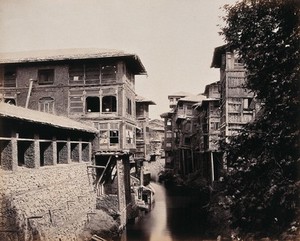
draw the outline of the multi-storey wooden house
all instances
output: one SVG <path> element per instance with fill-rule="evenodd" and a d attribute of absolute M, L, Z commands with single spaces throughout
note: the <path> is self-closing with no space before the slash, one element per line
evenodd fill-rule
<path fill-rule="evenodd" d="M 175 119 L 177 128 L 175 131 L 177 138 L 176 143 L 178 143 L 176 147 L 178 148 L 179 152 L 177 156 L 177 162 L 179 162 L 179 173 L 182 173 L 184 175 L 194 172 L 196 170 L 197 162 L 200 160 L 195 158 L 194 152 L 194 146 L 192 142 L 194 138 L 194 124 L 196 120 L 194 117 L 195 115 L 194 105 L 197 103 L 202 102 L 205 96 L 201 94 L 197 95 L 192 95 L 179 99 L 177 106 L 175 110 Z"/>
<path fill-rule="evenodd" d="M 187 96 L 189 96 L 192 94 L 187 92 L 181 91 L 179 92 L 177 92 L 173 94 L 168 95 L 169 105 L 170 108 L 172 109 L 176 108 L 178 101 L 178 100 Z"/>
<path fill-rule="evenodd" d="M 135 148 L 135 136 L 134 134 L 136 126 L 135 106 L 135 75 L 147 73 L 145 69 L 137 55 L 124 53 L 119 51 L 109 51 L 90 49 L 47 51 L 1 54 L 0 57 L 0 86 L 1 96 L 4 101 L 12 103 L 19 106 L 27 106 L 31 109 L 67 116 L 74 119 L 91 122 L 100 132 L 100 137 L 99 146 L 101 150 L 129 150 Z"/>
<path fill-rule="evenodd" d="M 119 51 L 92 49 L 69 49 L 71 50 L 44 51 L 0 54 L 0 87 L 1 99 L 5 102 L 32 109 L 64 116 L 87 123 L 98 130 L 97 140 L 94 144 L 93 162 L 96 175 L 95 185 L 98 195 L 109 193 L 118 197 L 118 212 L 125 212 L 120 214 L 121 220 L 126 220 L 126 209 L 131 201 L 130 184 L 130 159 L 136 148 L 135 132 L 137 125 L 136 119 L 135 84 L 135 75 L 147 74 L 145 68 L 137 55 Z M 122 225 L 126 221 L 121 221 Z"/>
<path fill-rule="evenodd" d="M 149 125 L 150 143 L 150 153 L 154 156 L 153 160 L 154 158 L 156 161 L 157 156 L 164 157 L 164 152 L 162 148 L 162 146 L 164 142 L 164 136 L 165 138 L 164 131 L 164 120 L 154 119 L 149 121 Z"/>
<path fill-rule="evenodd" d="M 193 123 L 194 110 L 193 105 L 206 98 L 202 95 L 190 95 L 176 100 L 177 102 L 176 106 L 174 109 L 167 113 L 162 114 L 161 117 L 165 119 L 165 151 L 166 167 L 173 170 L 176 173 L 180 173 L 184 175 L 195 171 L 197 165 L 194 156 L 194 152 L 192 147 L 193 131 L 194 121 Z"/>
<path fill-rule="evenodd" d="M 150 143 L 149 122 L 149 107 L 150 105 L 154 105 L 156 104 L 152 101 L 140 96 L 136 96 L 136 115 L 137 123 L 138 127 L 136 137 L 136 146 L 135 159 L 138 160 L 150 160 L 150 156 L 151 152 L 150 147 Z"/>
<path fill-rule="evenodd" d="M 224 138 L 234 135 L 246 124 L 254 118 L 254 112 L 252 106 L 252 102 L 254 99 L 254 93 L 249 91 L 245 86 L 246 80 L 246 70 L 242 62 L 234 50 L 230 49 L 227 45 L 226 45 L 215 48 L 212 62 L 211 67 L 218 68 L 220 69 L 220 81 L 221 117 L 220 126 L 221 136 Z"/>
<path fill-rule="evenodd" d="M 178 92 L 168 96 L 170 110 L 169 112 L 163 113 L 159 116 L 164 119 L 164 127 L 165 131 L 164 144 L 163 146 L 165 154 L 165 169 L 172 171 L 178 169 L 178 163 L 175 162 L 175 159 L 178 154 L 177 153 L 177 149 L 176 147 L 178 139 L 178 130 L 176 126 L 175 115 L 175 109 L 180 98 L 186 97 L 186 96 L 190 95 L 189 93 L 185 92 Z"/>
<path fill-rule="evenodd" d="M 203 94 L 207 97 L 195 106 L 198 111 L 198 120 L 200 129 L 199 136 L 199 145 L 201 164 L 201 172 L 205 178 L 206 178 L 210 181 L 213 181 L 218 178 L 220 170 L 222 169 L 222 154 L 219 147 L 220 129 L 220 103 L 219 82 L 215 82 L 206 86 Z"/>

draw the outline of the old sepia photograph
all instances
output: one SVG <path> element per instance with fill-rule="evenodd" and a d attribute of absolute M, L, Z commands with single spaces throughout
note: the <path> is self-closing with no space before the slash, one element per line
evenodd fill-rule
<path fill-rule="evenodd" d="M 0 0 L 0 241 L 300 241 L 300 11 L 300 0 Z"/>

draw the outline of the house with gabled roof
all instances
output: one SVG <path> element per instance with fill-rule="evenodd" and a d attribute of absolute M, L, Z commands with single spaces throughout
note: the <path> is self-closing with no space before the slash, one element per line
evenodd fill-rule
<path fill-rule="evenodd" d="M 253 102 L 255 102 L 254 93 L 245 87 L 247 79 L 247 71 L 242 61 L 234 50 L 227 45 L 223 45 L 215 48 L 212 61 L 211 67 L 220 69 L 220 101 L 221 99 L 220 108 L 221 112 L 220 131 L 223 138 L 226 139 L 231 136 L 237 134 L 246 124 L 254 119 L 255 115 L 254 108 L 252 108 Z"/>
<path fill-rule="evenodd" d="M 38 111 L 67 117 L 77 121 L 84 122 L 97 130 L 97 135 L 93 144 L 92 167 L 96 179 L 94 182 L 97 195 L 102 198 L 106 195 L 112 195 L 116 197 L 122 197 L 117 208 L 124 226 L 128 217 L 127 210 L 131 203 L 130 178 L 130 163 L 134 162 L 134 156 L 136 149 L 136 131 L 138 127 L 136 117 L 135 75 L 146 75 L 146 70 L 138 56 L 134 54 L 116 50 L 96 49 L 64 49 L 62 50 L 50 50 L 0 54 L 0 99 L 4 102 Z M 119 179 L 117 174 L 123 172 Z"/>
<path fill-rule="evenodd" d="M 180 98 L 184 98 L 184 97 L 192 95 L 192 94 L 187 92 L 181 91 L 168 95 L 169 105 L 170 108 L 172 109 L 176 107 L 177 103 Z"/>

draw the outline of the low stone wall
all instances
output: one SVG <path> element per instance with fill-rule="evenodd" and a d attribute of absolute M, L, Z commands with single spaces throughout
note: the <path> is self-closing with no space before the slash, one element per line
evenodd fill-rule
<path fill-rule="evenodd" d="M 38 240 L 52 241 L 77 240 L 85 225 L 96 210 L 96 199 L 92 185 L 89 180 L 86 163 L 77 163 L 75 164 L 60 164 L 53 166 L 46 166 L 41 168 L 33 169 L 23 167 L 14 172 L 0 170 L 0 240 L 17 240 L 21 241 Z"/>

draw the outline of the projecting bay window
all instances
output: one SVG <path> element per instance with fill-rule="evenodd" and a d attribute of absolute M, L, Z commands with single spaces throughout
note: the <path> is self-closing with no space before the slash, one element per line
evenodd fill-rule
<path fill-rule="evenodd" d="M 118 146 L 119 142 L 119 129 L 118 131 L 119 126 L 118 123 L 101 123 L 99 124 L 100 134 L 100 148 L 107 148 L 111 147 Z"/>
<path fill-rule="evenodd" d="M 38 71 L 38 81 L 39 85 L 52 85 L 54 82 L 54 69 L 41 69 L 39 70 Z"/>
<path fill-rule="evenodd" d="M 117 110 L 117 100 L 116 96 L 104 96 L 102 99 L 102 113 L 107 113 L 116 112 Z"/>

